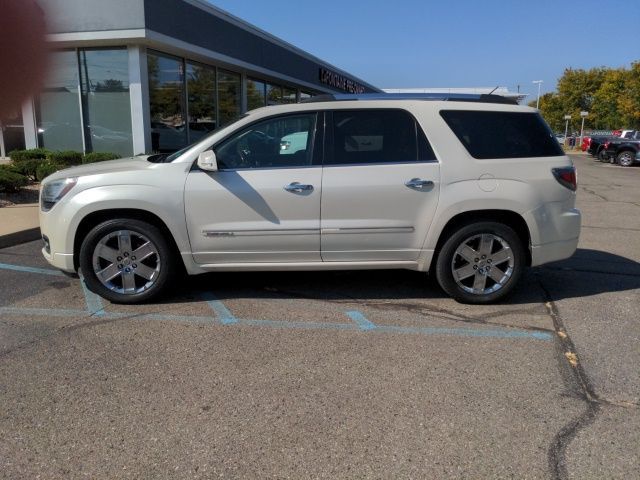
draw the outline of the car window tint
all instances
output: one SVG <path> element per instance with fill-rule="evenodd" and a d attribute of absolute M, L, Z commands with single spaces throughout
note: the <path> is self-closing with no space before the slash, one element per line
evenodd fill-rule
<path fill-rule="evenodd" d="M 333 148 L 331 154 L 324 161 L 328 164 L 358 164 L 415 162 L 419 160 L 430 160 L 434 159 L 433 153 L 423 132 L 417 125 L 414 119 L 408 112 L 401 110 L 367 110 L 339 110 L 333 112 Z"/>
<path fill-rule="evenodd" d="M 470 154 L 477 159 L 517 158 L 559 156 L 564 154 L 553 133 L 538 113 L 479 111 L 444 110 L 439 113 Z"/>
<path fill-rule="evenodd" d="M 272 118 L 256 123 L 234 134 L 225 140 L 215 148 L 218 166 L 221 169 L 262 168 L 273 168 L 307 166 L 311 165 L 313 158 L 312 151 L 316 120 L 316 113 L 311 114 L 293 115 Z"/>

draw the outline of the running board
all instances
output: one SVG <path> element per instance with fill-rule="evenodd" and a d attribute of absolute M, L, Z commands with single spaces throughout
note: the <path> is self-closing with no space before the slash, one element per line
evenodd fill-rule
<path fill-rule="evenodd" d="M 358 270 L 391 269 L 400 269 L 419 270 L 419 266 L 417 262 L 413 261 L 379 261 L 375 262 L 310 262 L 288 263 L 277 262 L 271 263 L 233 263 L 211 264 L 203 264 L 197 266 L 204 271 L 306 271 L 329 270 Z"/>

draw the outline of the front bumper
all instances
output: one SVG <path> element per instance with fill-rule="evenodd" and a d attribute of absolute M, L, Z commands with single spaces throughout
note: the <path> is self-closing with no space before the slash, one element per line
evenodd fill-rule
<path fill-rule="evenodd" d="M 69 273 L 75 273 L 74 263 L 73 242 L 67 239 L 68 223 L 68 217 L 60 212 L 62 205 L 58 205 L 48 212 L 39 211 L 40 228 L 43 238 L 44 245 L 42 249 L 42 253 L 44 257 L 52 266 Z"/>

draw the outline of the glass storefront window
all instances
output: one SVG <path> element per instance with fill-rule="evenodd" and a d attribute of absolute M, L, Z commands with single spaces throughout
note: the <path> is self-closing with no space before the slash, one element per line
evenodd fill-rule
<path fill-rule="evenodd" d="M 296 89 L 289 88 L 285 87 L 283 87 L 283 92 L 282 103 L 286 104 L 295 103 L 297 102 L 297 93 Z"/>
<path fill-rule="evenodd" d="M 4 119 L 0 124 L 0 157 L 9 156 L 10 151 L 25 149 L 25 143 L 23 123 L 21 107 L 17 107 L 7 114 Z"/>
<path fill-rule="evenodd" d="M 251 110 L 262 107 L 266 106 L 265 83 L 261 81 L 252 79 L 247 79 L 247 110 Z"/>
<path fill-rule="evenodd" d="M 197 141 L 210 132 L 217 128 L 216 115 L 216 73 L 215 68 L 193 63 L 187 63 L 186 77 L 187 81 L 188 110 L 189 120 L 189 143 Z"/>
<path fill-rule="evenodd" d="M 277 105 L 283 103 L 282 98 L 282 87 L 278 85 L 267 84 L 267 105 Z"/>
<path fill-rule="evenodd" d="M 149 52 L 147 59 L 148 63 L 149 89 L 150 101 L 152 149 L 155 152 L 172 152 L 178 150 L 187 145 L 187 133 L 184 110 L 184 69 L 183 60 Z"/>
<path fill-rule="evenodd" d="M 70 150 L 83 151 L 83 137 L 80 113 L 78 67 L 78 60 L 76 51 L 59 51 L 51 54 L 49 74 L 37 103 L 37 117 L 39 146 L 53 150 Z"/>
<path fill-rule="evenodd" d="M 125 156 L 133 155 L 130 97 L 129 91 L 128 53 L 126 49 L 81 49 L 79 53 L 81 96 L 84 128 L 85 148 L 86 152 L 111 152 Z"/>
<path fill-rule="evenodd" d="M 218 91 L 219 121 L 221 127 L 230 123 L 240 115 L 241 107 L 241 75 L 220 69 L 218 72 Z"/>

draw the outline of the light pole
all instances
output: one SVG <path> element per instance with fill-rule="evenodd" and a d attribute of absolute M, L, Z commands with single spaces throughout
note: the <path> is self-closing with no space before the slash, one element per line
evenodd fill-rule
<path fill-rule="evenodd" d="M 540 94 L 541 83 L 543 83 L 543 80 L 537 80 L 531 82 L 538 85 L 537 99 L 536 103 L 536 107 L 537 109 L 539 108 L 539 104 Z"/>
<path fill-rule="evenodd" d="M 565 148 L 567 145 L 567 141 L 568 127 L 568 123 L 571 118 L 571 115 L 565 115 L 564 118 L 566 121 L 565 127 L 564 144 Z"/>

